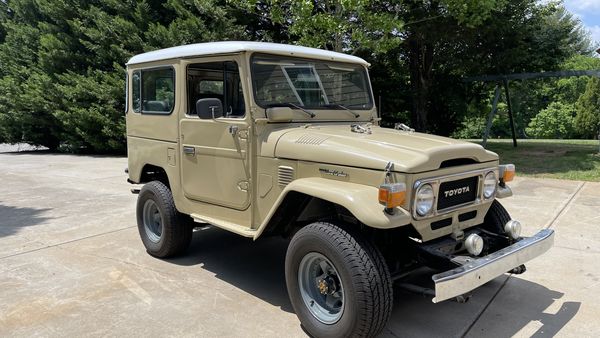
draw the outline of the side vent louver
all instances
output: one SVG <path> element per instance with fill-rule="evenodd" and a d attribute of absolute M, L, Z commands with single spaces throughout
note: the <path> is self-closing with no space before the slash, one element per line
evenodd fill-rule
<path fill-rule="evenodd" d="M 286 166 L 279 166 L 278 169 L 278 184 L 281 186 L 285 186 L 292 182 L 294 178 L 294 170 L 292 167 Z"/>

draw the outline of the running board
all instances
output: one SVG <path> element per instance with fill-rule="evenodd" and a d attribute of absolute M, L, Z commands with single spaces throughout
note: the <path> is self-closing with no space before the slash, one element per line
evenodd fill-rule
<path fill-rule="evenodd" d="M 194 219 L 195 222 L 200 223 L 207 223 L 220 228 L 237 234 L 245 237 L 254 238 L 255 234 L 257 233 L 255 229 L 251 229 L 245 226 L 243 226 L 233 223 L 209 217 L 196 214 L 189 215 Z"/>

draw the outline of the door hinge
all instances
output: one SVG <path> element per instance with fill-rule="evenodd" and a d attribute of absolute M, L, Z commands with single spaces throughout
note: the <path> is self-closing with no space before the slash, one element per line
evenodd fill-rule
<path fill-rule="evenodd" d="M 241 139 L 247 139 L 248 137 L 248 130 L 246 129 L 242 130 L 241 129 L 238 133 L 238 137 Z"/>

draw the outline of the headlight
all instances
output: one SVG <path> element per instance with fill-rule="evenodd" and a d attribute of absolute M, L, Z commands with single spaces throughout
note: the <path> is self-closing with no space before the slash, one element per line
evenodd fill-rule
<path fill-rule="evenodd" d="M 483 188 L 483 192 L 484 198 L 488 199 L 494 196 L 494 195 L 496 191 L 497 182 L 497 178 L 495 172 L 491 171 L 485 175 Z"/>
<path fill-rule="evenodd" d="M 434 192 L 432 186 L 429 184 L 424 184 L 417 189 L 416 196 L 416 201 L 415 206 L 417 214 L 421 216 L 425 216 L 430 213 L 432 209 L 434 201 Z"/>

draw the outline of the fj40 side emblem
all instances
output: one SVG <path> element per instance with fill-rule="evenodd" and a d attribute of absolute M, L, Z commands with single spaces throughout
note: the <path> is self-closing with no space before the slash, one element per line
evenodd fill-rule
<path fill-rule="evenodd" d="M 324 174 L 331 175 L 337 177 L 347 177 L 348 175 L 348 174 L 342 171 L 335 170 L 331 169 L 320 168 L 319 171 Z"/>
<path fill-rule="evenodd" d="M 449 197 L 451 196 L 458 195 L 469 192 L 470 190 L 469 186 L 459 188 L 445 191 L 444 192 L 445 197 Z"/>

